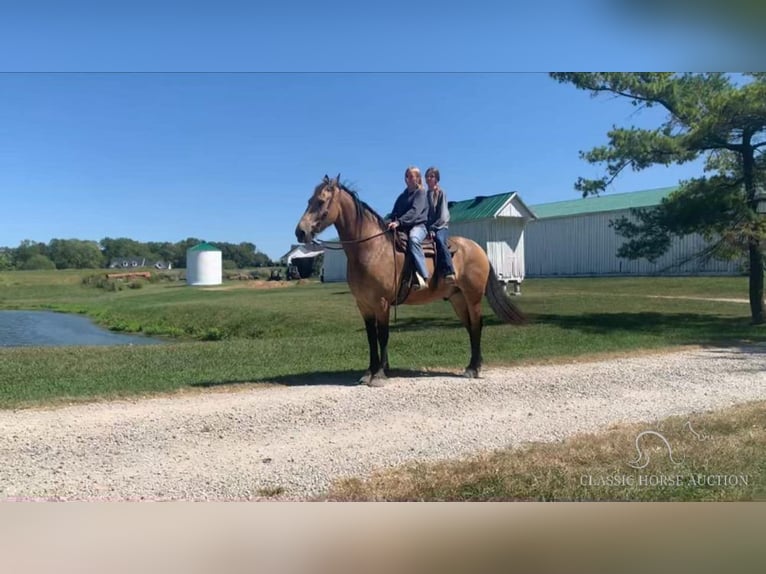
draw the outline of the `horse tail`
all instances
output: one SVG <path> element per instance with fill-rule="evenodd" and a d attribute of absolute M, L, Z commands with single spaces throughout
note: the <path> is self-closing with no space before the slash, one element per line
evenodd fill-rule
<path fill-rule="evenodd" d="M 497 317 L 506 323 L 519 324 L 527 323 L 527 319 L 523 312 L 513 304 L 500 281 L 498 279 L 495 270 L 490 263 L 490 273 L 485 290 L 485 294 L 488 300 L 490 306 Z"/>

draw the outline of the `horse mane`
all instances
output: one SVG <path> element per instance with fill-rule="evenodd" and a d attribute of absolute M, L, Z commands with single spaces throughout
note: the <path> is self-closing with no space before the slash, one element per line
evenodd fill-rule
<path fill-rule="evenodd" d="M 353 198 L 356 208 L 358 222 L 361 222 L 365 215 L 365 213 L 369 214 L 371 217 L 377 224 L 381 230 L 385 230 L 387 226 L 382 216 L 366 203 L 359 198 L 357 191 L 351 189 L 345 185 L 338 182 L 338 185 L 341 190 L 347 193 Z"/>

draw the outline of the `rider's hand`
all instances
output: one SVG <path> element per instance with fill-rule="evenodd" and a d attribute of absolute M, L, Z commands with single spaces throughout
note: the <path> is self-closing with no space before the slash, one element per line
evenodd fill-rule
<path fill-rule="evenodd" d="M 391 221 L 388 225 L 388 229 L 396 229 L 399 225 L 400 224 L 396 221 Z"/>

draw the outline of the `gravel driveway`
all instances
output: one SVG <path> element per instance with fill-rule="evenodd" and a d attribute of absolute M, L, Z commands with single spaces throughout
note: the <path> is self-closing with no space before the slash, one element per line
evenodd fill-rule
<path fill-rule="evenodd" d="M 257 386 L 244 390 L 180 395 L 173 397 L 99 403 L 51 409 L 0 411 L 0 499 L 113 500 L 242 500 L 263 498 L 271 491 L 282 489 L 282 498 L 302 499 L 322 492 L 334 477 L 353 476 L 411 461 L 460 457 L 483 450 L 528 442 L 560 440 L 575 433 L 596 430 L 617 422 L 633 422 L 723 407 L 766 397 L 766 345 L 745 348 L 699 349 L 590 362 L 487 369 L 482 379 L 470 380 L 444 373 L 394 378 L 383 388 L 339 385 Z"/>

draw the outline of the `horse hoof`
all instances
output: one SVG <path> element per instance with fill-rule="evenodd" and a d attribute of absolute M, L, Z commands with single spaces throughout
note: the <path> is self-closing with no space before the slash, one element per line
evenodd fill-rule
<path fill-rule="evenodd" d="M 464 377 L 473 379 L 474 378 L 479 378 L 479 372 L 478 370 L 474 368 L 470 367 L 466 368 L 463 374 Z"/>
<path fill-rule="evenodd" d="M 385 376 L 382 377 L 376 376 L 371 378 L 367 384 L 367 386 L 375 388 L 380 388 L 385 386 L 387 381 Z"/>
<path fill-rule="evenodd" d="M 364 385 L 369 385 L 373 378 L 373 374 L 368 371 L 358 380 L 358 383 Z"/>

